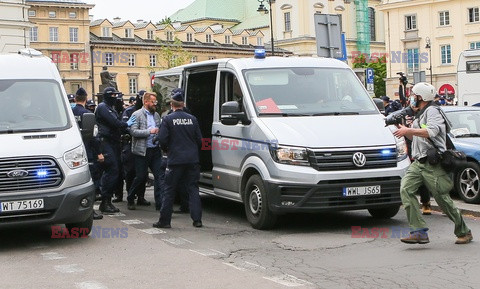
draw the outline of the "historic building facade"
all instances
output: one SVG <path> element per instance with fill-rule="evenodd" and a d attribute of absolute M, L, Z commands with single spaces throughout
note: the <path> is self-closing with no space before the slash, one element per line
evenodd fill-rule
<path fill-rule="evenodd" d="M 478 0 L 419 0 L 415 1 L 399 0 L 384 0 L 382 5 L 377 6 L 385 15 L 386 47 L 390 54 L 390 59 L 387 64 L 387 92 L 392 94 L 398 90 L 398 77 L 397 72 L 403 72 L 407 74 L 409 81 L 413 83 L 413 72 L 425 71 L 426 81 L 431 82 L 438 89 L 440 94 L 444 94 L 444 89 L 439 88 L 451 86 L 456 90 L 456 81 L 457 63 L 461 52 L 468 49 L 480 49 L 480 18 L 479 14 L 480 4 Z M 450 93 L 452 97 L 456 93 Z"/>
<path fill-rule="evenodd" d="M 29 47 L 29 40 L 28 35 L 30 30 L 31 24 L 28 20 L 28 6 L 25 0 L 0 0 L 0 53 L 17 52 L 19 49 Z"/>

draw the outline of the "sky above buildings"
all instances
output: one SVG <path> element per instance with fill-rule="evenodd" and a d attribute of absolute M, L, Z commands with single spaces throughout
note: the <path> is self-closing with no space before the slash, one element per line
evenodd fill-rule
<path fill-rule="evenodd" d="M 95 7 L 90 12 L 94 19 L 106 18 L 110 20 L 116 17 L 119 17 L 123 20 L 128 20 L 135 22 L 140 19 L 148 21 L 156 22 L 175 13 L 178 10 L 186 7 L 195 0 L 86 0 L 84 1 L 90 4 L 95 4 Z"/>

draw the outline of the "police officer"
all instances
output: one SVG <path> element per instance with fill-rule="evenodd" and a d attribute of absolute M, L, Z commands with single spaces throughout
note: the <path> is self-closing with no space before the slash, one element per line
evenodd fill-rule
<path fill-rule="evenodd" d="M 87 100 L 87 93 L 84 89 L 80 87 L 77 91 L 75 96 L 75 100 L 76 106 L 72 109 L 80 128 L 82 124 L 82 117 L 84 113 L 91 113 L 91 111 L 85 108 Z M 84 142 L 85 147 L 89 164 L 90 171 L 92 176 L 94 175 L 94 171 L 93 164 L 95 161 L 96 156 L 95 152 L 96 144 L 95 139 L 91 139 L 91 140 Z M 94 210 L 94 215 L 93 217 L 95 220 L 102 219 L 104 215 L 98 214 Z"/>
<path fill-rule="evenodd" d="M 453 186 L 450 178 L 436 158 L 436 154 L 428 153 L 437 147 L 440 152 L 446 151 L 446 125 L 445 120 L 438 107 L 433 104 L 435 89 L 431 84 L 420 82 L 413 87 L 410 102 L 412 109 L 417 112 L 411 127 L 400 125 L 394 133 L 395 137 L 406 137 L 412 139 L 412 156 L 414 160 L 408 169 L 406 175 L 402 178 L 400 191 L 402 200 L 410 226 L 412 230 L 409 236 L 401 239 L 402 242 L 410 244 L 424 244 L 430 242 L 427 233 L 428 228 L 420 213 L 418 201 L 415 194 L 423 183 L 431 193 L 440 207 L 455 224 L 454 232 L 457 237 L 456 244 L 467 244 L 473 239 L 471 231 L 465 223 L 460 212 L 455 206 L 449 194 Z"/>
<path fill-rule="evenodd" d="M 103 102 L 99 104 L 95 112 L 96 119 L 98 127 L 101 144 L 101 148 L 104 158 L 104 172 L 101 179 L 101 187 L 102 201 L 100 205 L 100 210 L 104 213 L 115 213 L 120 211 L 112 204 L 111 199 L 118 184 L 120 176 L 120 171 L 121 167 L 120 160 L 120 143 L 122 131 L 135 123 L 136 120 L 134 116 L 126 122 L 119 120 L 119 113 L 114 108 L 117 101 L 117 96 L 119 93 L 114 87 L 106 87 L 103 92 Z"/>
<path fill-rule="evenodd" d="M 184 105 L 184 90 L 177 88 L 172 91 L 170 104 L 173 112 L 163 118 L 158 138 L 162 149 L 167 152 L 168 157 L 165 178 L 165 185 L 159 221 L 153 224 L 154 227 L 161 228 L 171 228 L 171 219 L 173 208 L 173 201 L 175 194 L 181 183 L 185 183 L 189 198 L 189 204 L 190 214 L 193 221 L 193 226 L 198 227 L 202 227 L 202 211 L 198 185 L 199 175 L 199 150 L 201 146 L 201 131 L 197 119 L 193 116 L 183 111 Z"/>

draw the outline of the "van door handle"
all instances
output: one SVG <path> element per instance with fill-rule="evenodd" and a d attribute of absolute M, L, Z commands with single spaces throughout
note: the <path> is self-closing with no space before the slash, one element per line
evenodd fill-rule
<path fill-rule="evenodd" d="M 217 130 L 214 135 L 216 137 L 222 138 L 222 136 L 219 130 Z"/>

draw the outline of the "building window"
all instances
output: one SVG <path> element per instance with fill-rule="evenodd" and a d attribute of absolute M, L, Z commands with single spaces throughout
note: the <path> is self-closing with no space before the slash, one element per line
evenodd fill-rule
<path fill-rule="evenodd" d="M 471 42 L 470 45 L 470 49 L 480 49 L 480 42 Z"/>
<path fill-rule="evenodd" d="M 48 16 L 49 14 L 49 18 L 56 18 L 56 12 L 54 11 L 49 11 Z"/>
<path fill-rule="evenodd" d="M 409 16 L 405 16 L 406 26 L 406 30 L 413 30 L 417 29 L 416 16 L 417 15 L 407 15 Z"/>
<path fill-rule="evenodd" d="M 469 21 L 470 23 L 474 22 L 478 22 L 479 20 L 479 8 L 477 7 L 473 8 L 469 8 L 468 11 L 469 16 Z"/>
<path fill-rule="evenodd" d="M 186 41 L 189 42 L 193 42 L 193 34 L 191 33 L 187 33 L 186 36 Z"/>
<path fill-rule="evenodd" d="M 49 35 L 50 42 L 58 42 L 58 27 L 50 27 L 49 30 L 49 34 L 50 36 Z"/>
<path fill-rule="evenodd" d="M 78 70 L 78 55 L 79 57 L 78 53 L 74 53 L 70 54 L 70 66 L 71 70 Z"/>
<path fill-rule="evenodd" d="M 78 18 L 77 17 L 77 13 L 75 12 L 69 12 L 69 18 L 74 19 Z"/>
<path fill-rule="evenodd" d="M 418 72 L 419 70 L 419 52 L 418 48 L 414 48 L 416 49 L 407 49 L 407 74 L 413 74 L 413 72 Z"/>
<path fill-rule="evenodd" d="M 287 31 L 291 31 L 291 23 L 290 12 L 285 12 L 284 15 L 284 30 Z"/>
<path fill-rule="evenodd" d="M 225 44 L 231 44 L 231 36 L 229 35 L 225 35 Z"/>
<path fill-rule="evenodd" d="M 167 41 L 173 41 L 173 31 L 167 31 L 166 34 L 167 32 L 166 36 L 167 34 Z"/>
<path fill-rule="evenodd" d="M 128 65 L 132 67 L 136 65 L 135 63 L 136 61 L 135 62 L 136 58 L 136 55 L 134 54 L 130 54 L 129 56 L 129 60 Z"/>
<path fill-rule="evenodd" d="M 263 46 L 263 38 L 261 37 L 257 37 L 257 46 Z"/>
<path fill-rule="evenodd" d="M 69 28 L 70 40 L 70 42 L 78 42 L 78 28 Z"/>
<path fill-rule="evenodd" d="M 35 42 L 38 41 L 38 27 L 32 27 L 30 30 L 30 40 L 31 42 Z"/>
<path fill-rule="evenodd" d="M 105 65 L 110 66 L 114 65 L 113 64 L 113 53 L 105 53 Z"/>
<path fill-rule="evenodd" d="M 150 66 L 152 67 L 156 67 L 157 65 L 157 55 L 153 55 L 155 54 L 151 55 L 150 56 Z"/>
<path fill-rule="evenodd" d="M 125 38 L 133 38 L 133 34 L 132 29 L 128 28 L 129 29 L 125 29 Z"/>
<path fill-rule="evenodd" d="M 170 68 L 173 67 L 178 66 L 178 55 L 172 55 L 170 58 L 169 62 L 169 66 Z"/>
<path fill-rule="evenodd" d="M 197 61 L 197 56 L 192 56 L 190 60 L 190 63 L 196 63 Z"/>
<path fill-rule="evenodd" d="M 439 12 L 439 25 L 442 26 L 446 26 L 450 25 L 449 16 L 449 11 L 443 11 Z"/>
<path fill-rule="evenodd" d="M 111 37 L 110 28 L 111 27 L 103 27 L 102 30 L 102 36 L 105 37 Z"/>
<path fill-rule="evenodd" d="M 449 45 L 443 45 L 439 48 L 441 48 L 441 64 L 451 64 L 451 46 Z"/>
<path fill-rule="evenodd" d="M 212 35 L 210 34 L 206 34 L 206 42 L 208 43 L 212 43 Z"/>
<path fill-rule="evenodd" d="M 138 89 L 137 88 L 137 78 L 135 78 L 131 77 L 130 79 L 129 77 L 129 93 L 132 94 L 136 94 Z"/>
<path fill-rule="evenodd" d="M 36 17 L 36 10 L 29 10 L 28 12 L 28 16 L 31 17 Z"/>
<path fill-rule="evenodd" d="M 147 30 L 147 39 L 152 40 L 153 40 L 154 31 L 150 30 Z"/>
<path fill-rule="evenodd" d="M 369 19 L 370 33 L 370 41 L 376 41 L 376 31 L 375 27 L 376 23 L 375 18 L 375 9 L 371 7 L 369 7 L 368 10 Z"/>
<path fill-rule="evenodd" d="M 246 36 L 242 36 L 242 45 L 248 45 L 248 37 Z"/>

